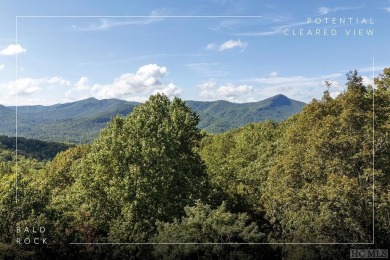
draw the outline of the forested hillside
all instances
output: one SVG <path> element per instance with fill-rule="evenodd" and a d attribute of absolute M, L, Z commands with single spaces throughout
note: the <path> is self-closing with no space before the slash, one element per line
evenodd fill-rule
<path fill-rule="evenodd" d="M 17 146 L 18 154 L 26 157 L 33 158 L 41 160 L 50 160 L 54 158 L 58 153 L 64 151 L 73 146 L 69 144 L 52 142 L 45 142 L 40 140 L 28 139 L 21 137 L 19 137 L 17 141 Z M 9 137 L 0 135 L 0 150 L 7 150 L 16 153 L 16 137 Z"/>
<path fill-rule="evenodd" d="M 14 135 L 15 133 L 16 125 L 15 127 L 16 121 L 16 116 L 15 111 L 14 111 L 11 109 L 2 105 L 0 105 L 0 113 L 1 117 L 0 124 L 0 134 L 10 135 Z"/>
<path fill-rule="evenodd" d="M 363 85 L 363 79 L 354 71 L 347 74 L 346 92 L 333 99 L 326 90 L 321 100 L 314 100 L 299 113 L 281 122 L 254 123 L 220 134 L 211 134 L 198 129 L 199 117 L 182 99 L 175 98 L 171 101 L 164 95 L 155 95 L 128 115 L 114 117 L 91 145 L 79 145 L 60 153 L 50 162 L 41 162 L 21 156 L 17 176 L 11 152 L 10 157 L 0 157 L 0 177 L 2 185 L 0 189 L 0 258 L 45 259 L 287 259 L 350 259 L 350 248 L 387 248 L 390 243 L 390 106 L 390 69 L 385 69 L 383 74 L 378 76 L 375 89 Z M 32 237 L 30 233 L 15 233 L 17 226 L 28 227 L 45 227 L 46 232 L 34 235 L 47 240 L 47 245 L 18 245 L 15 239 Z M 15 180 L 19 198 L 15 200 Z"/>
<path fill-rule="evenodd" d="M 269 120 L 279 122 L 301 111 L 306 104 L 305 103 L 293 100 L 283 95 L 278 95 L 264 100 L 260 102 L 246 103 L 239 104 L 226 101 L 203 102 L 197 101 L 188 101 L 186 102 L 192 109 L 198 113 L 201 119 L 199 125 L 200 128 L 211 133 L 218 133 L 233 129 L 251 123 Z"/>
<path fill-rule="evenodd" d="M 117 115 L 125 116 L 133 111 L 134 107 L 140 104 L 136 102 L 128 102 L 123 100 L 113 99 L 98 100 L 93 98 L 89 98 L 81 101 L 63 104 L 58 104 L 50 106 L 22 106 L 18 107 L 18 136 L 49 141 L 55 141 L 75 143 L 91 143 L 99 134 L 100 130 L 104 128 L 111 119 L 113 117 Z M 259 122 L 267 120 L 281 121 L 296 113 L 300 112 L 305 105 L 305 103 L 289 99 L 283 95 L 280 95 L 258 102 L 238 104 L 225 101 L 201 102 L 203 101 L 186 101 L 187 105 L 200 115 L 200 121 L 198 127 L 208 132 L 215 133 L 220 132 L 239 127 L 252 122 Z M 16 107 L 0 107 L 0 114 L 3 120 L 0 124 L 0 134 L 11 136 L 15 136 L 15 127 Z"/>
<path fill-rule="evenodd" d="M 115 99 L 99 100 L 92 98 L 64 104 L 58 104 L 50 106 L 22 106 L 18 107 L 18 136 L 48 141 L 54 141 L 74 143 L 88 143 L 95 139 L 98 135 L 100 130 L 104 128 L 113 116 L 118 115 L 126 115 L 132 111 L 135 106 L 140 103 L 130 102 Z M 7 111 L 8 116 L 0 125 L 0 134 L 11 136 L 15 136 L 15 127 L 16 107 L 4 107 Z"/>

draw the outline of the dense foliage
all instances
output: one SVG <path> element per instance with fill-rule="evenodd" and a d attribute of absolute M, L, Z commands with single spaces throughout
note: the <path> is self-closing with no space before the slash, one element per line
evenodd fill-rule
<path fill-rule="evenodd" d="M 27 157 L 35 158 L 41 160 L 50 160 L 54 158 L 59 152 L 64 151 L 73 146 L 74 145 L 64 143 L 52 142 L 45 142 L 40 140 L 28 139 L 21 137 L 19 137 L 17 141 L 17 146 L 18 154 Z M 16 152 L 16 139 L 14 136 L 13 138 L 2 135 L 0 135 L 0 149 L 2 149 Z"/>
<path fill-rule="evenodd" d="M 390 69 L 386 69 L 376 80 L 376 89 L 364 86 L 362 79 L 355 70 L 349 73 L 345 92 L 333 99 L 326 90 L 321 100 L 314 100 L 299 113 L 282 122 L 267 122 L 251 124 L 222 134 L 209 134 L 198 129 L 199 117 L 180 99 L 169 100 L 165 95 L 155 95 L 128 115 L 114 117 L 91 145 L 80 145 L 59 153 L 52 161 L 40 161 L 26 154 L 20 157 L 15 166 L 15 153 L 4 147 L 0 147 L 0 258 L 35 259 L 64 259 L 68 258 L 107 259 L 256 259 L 260 258 L 311 259 L 349 259 L 350 248 L 386 248 L 390 243 L 390 134 Z M 47 239 L 48 245 L 18 245 L 17 238 L 27 238 L 33 235 Z M 17 227 L 36 227 L 45 226 L 46 232 L 41 233 L 17 232 Z M 312 243 L 330 243 L 322 245 Z"/>

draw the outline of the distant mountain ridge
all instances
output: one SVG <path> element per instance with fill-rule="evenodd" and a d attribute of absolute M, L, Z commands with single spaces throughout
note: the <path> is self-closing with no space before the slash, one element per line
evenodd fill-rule
<path fill-rule="evenodd" d="M 44 106 L 40 105 L 34 106 L 18 106 L 18 112 L 27 115 L 31 115 L 40 117 L 44 117 L 46 119 L 64 119 L 89 117 L 103 113 L 111 114 L 116 112 L 120 114 L 132 111 L 133 107 L 139 104 L 138 102 L 130 102 L 122 100 L 116 99 L 108 99 L 100 100 L 93 98 L 90 98 L 82 100 L 68 103 L 51 105 L 52 106 Z M 14 110 L 15 110 L 15 107 L 8 107 Z"/>
<path fill-rule="evenodd" d="M 270 120 L 279 122 L 301 111 L 306 104 L 302 102 L 290 99 L 283 95 L 277 95 L 259 102 L 243 103 L 232 103 L 224 100 L 208 102 L 196 101 L 187 101 L 187 104 L 195 110 L 201 116 L 201 121 L 198 127 L 210 132 L 222 132 L 230 129 L 239 127 L 250 123 Z"/>
<path fill-rule="evenodd" d="M 116 99 L 110 99 L 98 100 L 94 98 L 89 98 L 84 100 L 69 103 L 46 106 L 39 105 L 33 106 L 18 106 L 18 136 L 50 141 L 62 141 L 74 143 L 85 143 L 90 142 L 97 137 L 100 130 L 105 127 L 112 117 L 116 115 L 126 115 L 132 112 L 135 106 L 141 104 L 137 102 L 132 102 Z M 199 114 L 201 119 L 199 125 L 200 128 L 209 132 L 216 133 L 225 131 L 245 125 L 249 123 L 265 121 L 266 120 L 281 121 L 301 111 L 306 104 L 302 102 L 290 99 L 283 95 L 277 95 L 259 102 L 243 103 L 234 103 L 222 100 L 216 101 L 186 101 L 187 105 Z M 16 107 L 7 107 L 0 105 L 0 134 L 11 136 L 15 136 L 15 125 Z"/>

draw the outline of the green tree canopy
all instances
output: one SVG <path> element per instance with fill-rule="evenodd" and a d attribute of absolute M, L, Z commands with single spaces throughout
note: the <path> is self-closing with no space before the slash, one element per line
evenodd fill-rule
<path fill-rule="evenodd" d="M 277 156 L 267 180 L 267 190 L 261 198 L 274 231 L 270 235 L 270 241 L 297 242 L 357 243 L 373 241 L 373 174 L 375 174 L 377 187 L 382 190 L 382 213 L 388 211 L 384 186 L 388 188 L 388 177 L 382 176 L 388 169 L 389 148 L 388 135 L 388 105 L 390 101 L 388 91 L 385 86 L 389 75 L 382 75 L 376 91 L 370 86 L 364 86 L 362 78 L 355 70 L 347 74 L 347 90 L 334 99 L 327 95 L 320 101 L 314 100 L 299 114 L 286 121 L 286 127 L 277 151 Z M 377 161 L 373 173 L 373 150 Z M 373 103 L 377 99 L 374 112 Z M 373 126 L 375 130 L 375 138 L 373 134 Z"/>
<path fill-rule="evenodd" d="M 209 205 L 198 202 L 194 207 L 185 207 L 186 216 L 171 223 L 159 223 L 158 234 L 153 241 L 159 243 L 190 243 L 185 245 L 154 245 L 154 255 L 160 259 L 235 259 L 250 259 L 256 255 L 253 251 L 257 251 L 249 245 L 242 245 L 236 243 L 254 243 L 264 241 L 265 235 L 259 232 L 257 225 L 253 222 L 250 222 L 248 215 L 244 213 L 235 214 L 227 211 L 225 203 L 213 210 Z M 216 243 L 214 244 L 190 244 L 192 243 Z M 259 257 L 261 250 L 257 252 Z"/>
<path fill-rule="evenodd" d="M 172 102 L 164 95 L 158 94 L 153 96 L 145 103 L 135 108 L 133 112 L 126 117 L 115 117 L 107 127 L 101 133 L 98 139 L 92 144 L 90 152 L 72 170 L 78 177 L 73 188 L 74 194 L 78 194 L 73 200 L 77 206 L 78 219 L 87 238 L 92 241 L 104 234 L 108 235 L 110 241 L 135 242 L 146 241 L 155 228 L 156 221 L 171 221 L 175 218 L 183 215 L 185 206 L 193 204 L 196 199 L 200 199 L 207 190 L 206 186 L 207 182 L 205 167 L 199 155 L 193 151 L 199 144 L 201 136 L 200 131 L 197 127 L 199 119 L 181 99 L 175 97 Z"/>

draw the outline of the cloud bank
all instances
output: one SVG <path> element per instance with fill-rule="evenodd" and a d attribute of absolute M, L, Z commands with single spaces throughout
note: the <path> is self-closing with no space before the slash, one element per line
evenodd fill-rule
<path fill-rule="evenodd" d="M 9 56 L 21 54 L 26 52 L 27 50 L 23 48 L 20 44 L 11 44 L 6 47 L 0 50 L 0 55 L 5 56 Z"/>
<path fill-rule="evenodd" d="M 245 84 L 232 84 L 230 83 L 219 86 L 217 86 L 217 82 L 212 81 L 202 83 L 198 86 L 201 91 L 199 95 L 203 98 L 210 100 L 227 100 L 233 102 L 242 102 L 242 97 L 249 93 L 253 90 L 253 86 Z"/>
<path fill-rule="evenodd" d="M 81 77 L 75 84 L 73 88 L 66 93 L 66 100 L 76 100 L 81 98 L 79 97 L 88 97 L 92 96 L 99 99 L 115 98 L 136 101 L 146 101 L 150 94 L 163 93 L 170 97 L 179 96 L 182 90 L 172 83 L 165 85 L 163 82 L 163 78 L 167 75 L 168 71 L 166 67 L 155 64 L 149 64 L 141 67 L 134 73 L 129 73 L 123 74 L 116 78 L 111 83 L 105 84 L 91 84 L 89 79 L 86 77 Z"/>

